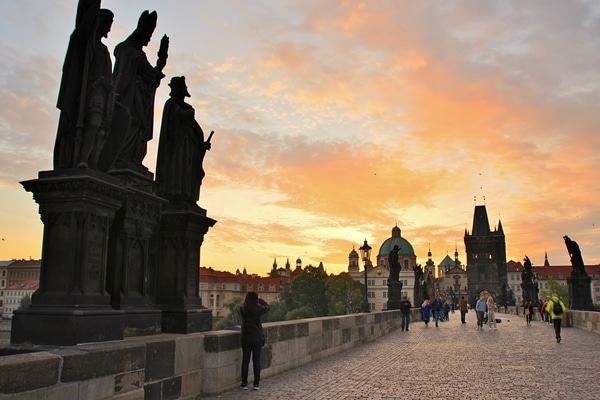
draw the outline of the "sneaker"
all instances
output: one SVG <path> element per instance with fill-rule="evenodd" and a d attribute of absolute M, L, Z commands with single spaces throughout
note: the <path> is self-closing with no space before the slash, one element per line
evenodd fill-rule
<path fill-rule="evenodd" d="M 560 343 L 561 342 L 561 338 L 557 338 L 557 343 Z"/>
<path fill-rule="evenodd" d="M 240 390 L 248 390 L 248 385 L 246 384 L 241 384 L 240 386 Z"/>
<path fill-rule="evenodd" d="M 257 385 L 255 385 L 254 387 L 253 385 L 253 390 L 255 390 L 255 391 L 260 389 L 261 388 Z"/>

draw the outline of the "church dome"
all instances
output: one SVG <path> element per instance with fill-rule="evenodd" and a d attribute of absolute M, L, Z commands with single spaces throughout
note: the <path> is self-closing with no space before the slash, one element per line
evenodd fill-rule
<path fill-rule="evenodd" d="M 415 255 L 414 250 L 411 244 L 405 239 L 401 237 L 401 231 L 399 227 L 395 226 L 392 230 L 392 236 L 383 242 L 381 246 L 377 257 L 384 256 L 388 256 L 391 251 L 395 245 L 399 245 L 399 255 L 406 255 L 413 256 Z"/>
<path fill-rule="evenodd" d="M 351 252 L 349 254 L 349 258 L 354 258 L 358 259 L 359 257 L 358 253 L 356 252 L 354 248 L 353 248 Z"/>

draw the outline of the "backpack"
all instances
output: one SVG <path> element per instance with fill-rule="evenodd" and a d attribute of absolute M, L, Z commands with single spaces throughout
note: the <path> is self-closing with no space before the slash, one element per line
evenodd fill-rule
<path fill-rule="evenodd" d="M 560 301 L 555 301 L 557 302 L 553 302 L 553 310 L 552 310 L 555 315 L 561 315 L 563 312 L 564 311 Z"/>

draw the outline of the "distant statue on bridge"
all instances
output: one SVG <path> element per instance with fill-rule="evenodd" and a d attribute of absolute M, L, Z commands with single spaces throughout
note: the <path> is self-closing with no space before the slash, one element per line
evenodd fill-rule
<path fill-rule="evenodd" d="M 580 249 L 577 243 L 569 238 L 566 234 L 563 238 L 569 254 L 573 270 L 572 271 L 573 274 L 587 274 L 585 270 L 584 264 L 581 253 Z"/>
<path fill-rule="evenodd" d="M 399 251 L 399 246 L 396 244 L 390 252 L 388 257 L 390 272 L 388 282 L 399 282 L 400 264 L 398 259 Z"/>
<path fill-rule="evenodd" d="M 524 283 L 533 283 L 533 279 L 532 281 L 533 275 L 532 268 L 532 264 L 529 258 L 525 255 L 524 262 L 524 271 L 523 269 L 521 276 L 523 284 Z"/>

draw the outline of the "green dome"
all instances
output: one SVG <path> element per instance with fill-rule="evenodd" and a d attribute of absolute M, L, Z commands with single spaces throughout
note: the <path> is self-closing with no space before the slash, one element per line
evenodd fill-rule
<path fill-rule="evenodd" d="M 354 248 L 353 249 L 349 254 L 349 258 L 357 258 L 358 260 L 359 256 L 357 252 L 356 252 Z"/>
<path fill-rule="evenodd" d="M 405 239 L 401 237 L 401 231 L 399 227 L 395 226 L 392 230 L 392 236 L 383 242 L 381 246 L 377 257 L 384 256 L 388 256 L 390 252 L 396 244 L 399 246 L 399 255 L 408 255 L 415 256 L 414 250 L 411 244 Z"/>

